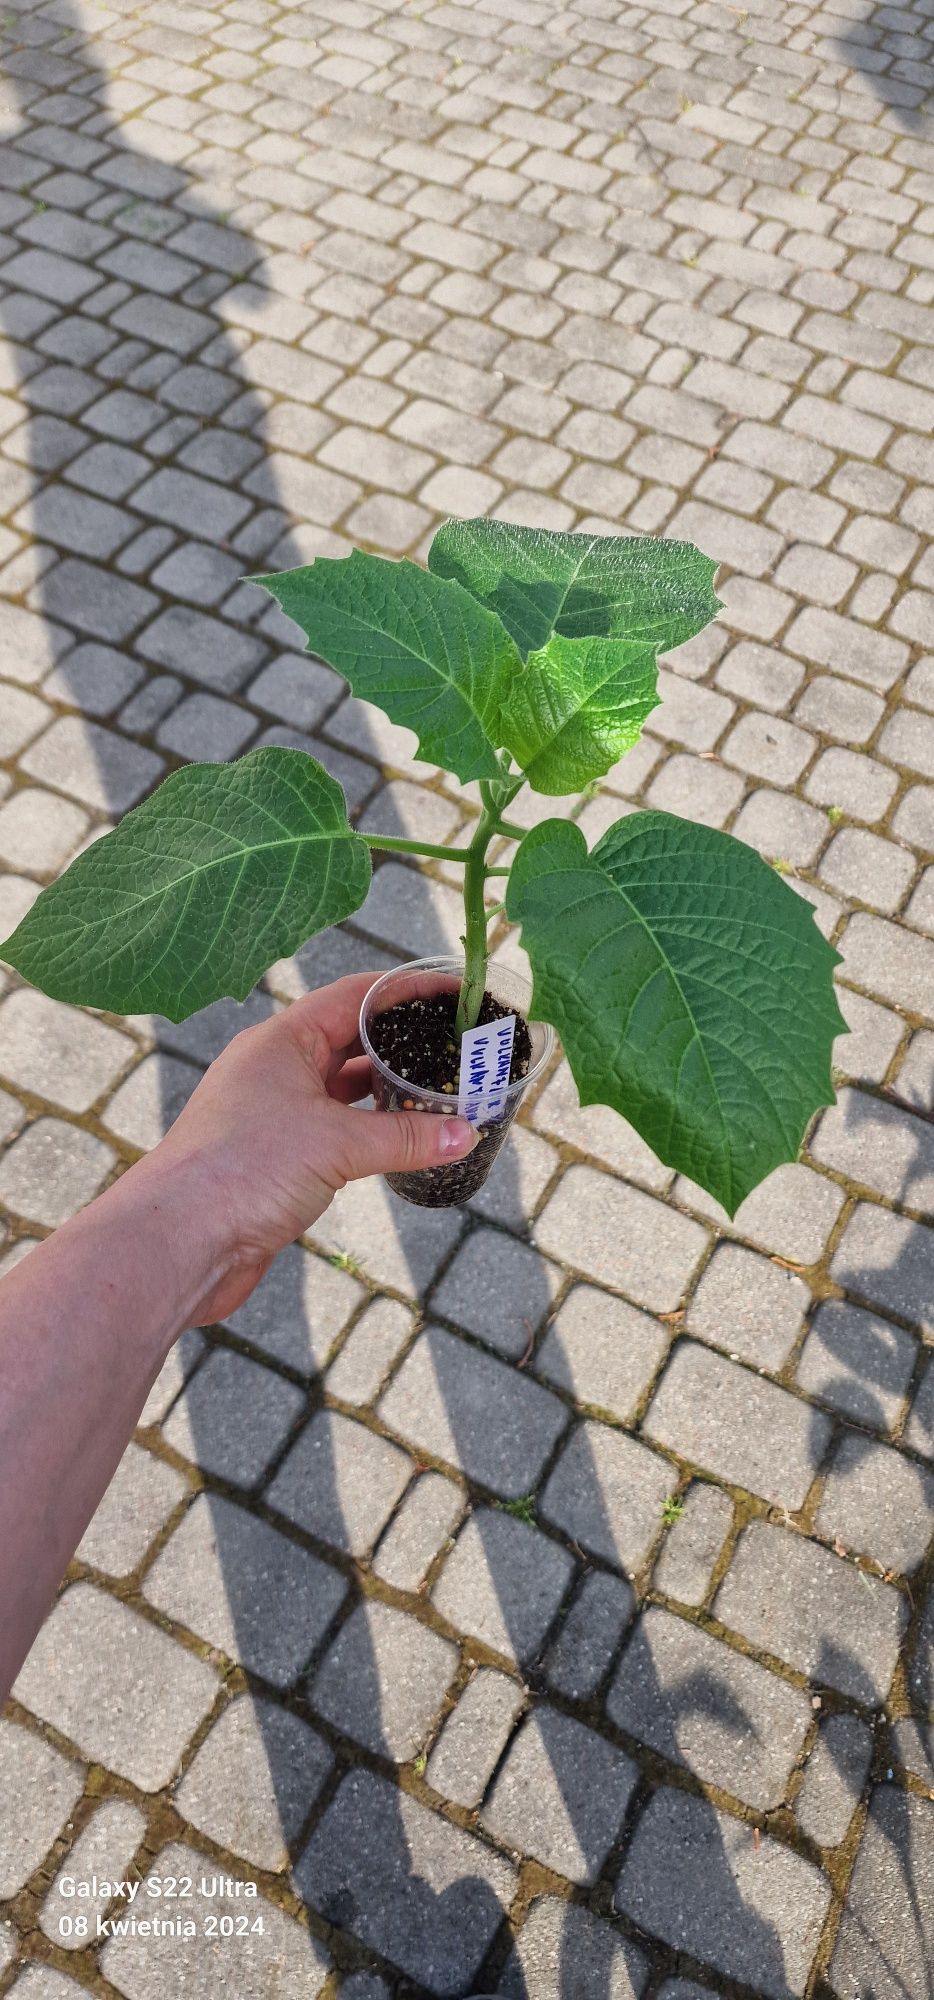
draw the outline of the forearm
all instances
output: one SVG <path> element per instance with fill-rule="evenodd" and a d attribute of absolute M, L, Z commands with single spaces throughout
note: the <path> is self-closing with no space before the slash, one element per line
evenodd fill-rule
<path fill-rule="evenodd" d="M 152 1383 L 173 1343 L 221 1274 L 224 1252 L 205 1219 L 205 1203 L 196 1198 L 195 1173 L 189 1161 L 166 1159 L 161 1150 L 132 1169 L 106 1194 L 31 1253 L 0 1285 L 0 1600 L 0 1701 L 6 1693 L 42 1621 L 65 1569 L 123 1454 Z"/>

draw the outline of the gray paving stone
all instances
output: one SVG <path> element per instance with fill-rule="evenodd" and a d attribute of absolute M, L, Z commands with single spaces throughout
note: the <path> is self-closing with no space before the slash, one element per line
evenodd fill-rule
<path fill-rule="evenodd" d="M 527 1351 L 530 1340 L 551 1307 L 563 1278 L 560 1271 L 528 1246 L 499 1231 L 480 1228 L 467 1237 L 432 1297 L 432 1310 L 454 1321 L 502 1354 L 518 1360 Z"/>
<path fill-rule="evenodd" d="M 162 668 L 177 669 L 181 663 L 188 677 L 219 693 L 230 694 L 239 691 L 264 658 L 264 649 L 258 640 L 189 606 L 175 603 L 157 616 L 136 641 L 136 649 L 140 656 Z"/>
<path fill-rule="evenodd" d="M 858 1090 L 846 1088 L 839 1093 L 836 1105 L 824 1113 L 808 1145 L 813 1157 L 847 1176 L 849 1180 L 910 1208 L 928 1211 L 934 1204 L 934 1138 L 930 1125 L 910 1112 Z"/>
<path fill-rule="evenodd" d="M 677 1485 L 677 1475 L 668 1462 L 647 1449 L 643 1443 L 606 1425 L 588 1420 L 576 1426 L 551 1475 L 542 1498 L 542 1516 L 587 1550 L 632 1575 L 639 1571 L 660 1531 L 664 1501 Z"/>
<path fill-rule="evenodd" d="M 830 1435 L 830 1421 L 798 1398 L 692 1342 L 679 1342 L 643 1422 L 645 1434 L 691 1462 L 777 1505 L 793 1510 L 801 1507 L 822 1460 Z"/>
<path fill-rule="evenodd" d="M 163 1426 L 163 1436 L 172 1449 L 204 1470 L 245 1489 L 255 1485 L 278 1453 L 306 1404 L 303 1391 L 271 1370 L 259 1367 L 238 1353 L 215 1348 L 182 1393 Z"/>
<path fill-rule="evenodd" d="M 586 1166 L 574 1166 L 567 1172 L 534 1228 L 538 1247 L 602 1283 L 618 1288 L 639 1304 L 661 1313 L 678 1308 L 688 1281 L 706 1247 L 707 1237 L 700 1225 L 661 1204 L 639 1190 L 628 1188 Z"/>
<path fill-rule="evenodd" d="M 637 1827 L 616 1888 L 616 1906 L 648 1932 L 678 1950 L 684 1950 L 726 1976 L 744 1981 L 772 2000 L 798 2000 L 804 1993 L 830 1897 L 830 1883 L 815 1867 L 765 1835 L 754 1844 L 751 1827 L 720 1812 L 704 1800 L 665 1789 L 654 1794 Z"/>
<path fill-rule="evenodd" d="M 11 1899 L 34 1873 L 56 1840 L 82 1794 L 86 1775 L 82 1766 L 63 1757 L 40 1737 L 12 1720 L 0 1720 L 0 1896 Z"/>
<path fill-rule="evenodd" d="M 160 1050 L 144 1057 L 106 1105 L 105 1117 L 108 1128 L 130 1145 L 144 1151 L 156 1146 L 182 1111 L 201 1078 L 201 1071 Z"/>
<path fill-rule="evenodd" d="M 470 1808 L 479 1805 L 526 1696 L 521 1684 L 492 1669 L 480 1668 L 473 1676 L 447 1720 L 428 1761 L 426 1777 L 432 1787 L 457 1804 Z"/>
<path fill-rule="evenodd" d="M 110 1484 L 75 1552 L 78 1559 L 112 1576 L 126 1576 L 134 1570 L 176 1506 L 190 1490 L 182 1474 L 151 1453 L 130 1442 Z"/>
<path fill-rule="evenodd" d="M 626 1579 L 595 1570 L 586 1574 L 548 1656 L 547 1669 L 550 1686 L 573 1699 L 586 1699 L 593 1693 L 609 1666 L 624 1630 L 635 1609 L 635 1595 Z"/>
<path fill-rule="evenodd" d="M 356 1937 L 434 1993 L 468 1990 L 513 1897 L 516 1880 L 515 1870 L 481 1843 L 370 1772 L 350 1771 L 311 1840 L 295 1872 L 303 1895 L 323 1916 L 350 1929 Z"/>
<path fill-rule="evenodd" d="M 321 1640 L 346 1595 L 346 1583 L 336 1571 L 259 1520 L 219 1496 L 199 1496 L 147 1574 L 143 1593 L 151 1604 L 277 1687 L 289 1686 Z"/>
<path fill-rule="evenodd" d="M 412 1591 L 418 1589 L 437 1553 L 453 1533 L 465 1509 L 466 1497 L 462 1489 L 442 1474 L 429 1472 L 419 1477 L 410 1487 L 400 1507 L 379 1544 L 373 1559 L 373 1572 L 398 1589 Z"/>
<path fill-rule="evenodd" d="M 216 1673 L 136 1612 L 87 1584 L 76 1583 L 63 1593 L 40 1632 L 13 1688 L 16 1699 L 75 1743 L 80 1753 L 129 1779 L 143 1791 L 157 1791 L 171 1779 L 186 1744 L 215 1701 L 220 1684 Z M 153 1686 L 161 1690 L 158 1705 L 150 1699 Z"/>
<path fill-rule="evenodd" d="M 804 1832 L 820 1846 L 833 1848 L 845 1838 L 868 1773 L 873 1747 L 871 1731 L 857 1717 L 845 1714 L 829 1715 L 821 1724 L 817 1742 L 808 1759 L 801 1787 L 795 1803 L 796 1816 Z"/>
<path fill-rule="evenodd" d="M 733 1522 L 733 1504 L 719 1488 L 695 1481 L 689 1488 L 683 1503 L 683 1512 L 668 1529 L 653 1574 L 653 1586 L 680 1602 L 693 1606 L 700 1605 L 706 1597 L 713 1571 Z"/>
<path fill-rule="evenodd" d="M 116 816 L 138 802 L 164 773 L 163 760 L 147 749 L 102 728 L 99 724 L 85 722 L 76 716 L 59 718 L 20 758 L 21 769 L 31 777 L 100 812 Z"/>
<path fill-rule="evenodd" d="M 607 1697 L 607 1714 L 623 1731 L 690 1771 L 702 1782 L 720 1786 L 756 1809 L 768 1810 L 780 1804 L 812 1721 L 808 1696 L 696 1626 L 652 1606 L 643 1615 L 627 1645 Z"/>
<path fill-rule="evenodd" d="M 807 1266 L 820 1260 L 844 1200 L 844 1191 L 800 1162 L 776 1168 L 743 1202 L 732 1221 L 712 1198 L 687 1181 L 677 1180 L 674 1194 L 723 1229 L 795 1264 Z"/>
<path fill-rule="evenodd" d="M 580 1906 L 560 1899 L 542 1897 L 534 1901 L 507 1963 L 498 1991 L 510 2000 L 525 2000 L 533 1993 L 537 2000 L 564 2000 L 571 1982 L 578 1984 L 581 1992 L 602 1996 L 602 2000 L 639 2000 L 647 1980 L 648 1966 L 641 1952 L 610 1926 Z"/>
<path fill-rule="evenodd" d="M 868 1303 L 893 1311 L 918 1327 L 923 1334 L 934 1333 L 934 1233 L 928 1227 L 867 1203 L 858 1203 L 831 1261 L 830 1274 L 837 1283 Z"/>
<path fill-rule="evenodd" d="M 136 1805 L 121 1799 L 109 1799 L 101 1803 L 67 1855 L 42 1903 L 39 1921 L 45 1935 L 64 1950 L 82 1949 L 87 1940 L 72 1933 L 72 1920 L 83 1907 L 74 1897 L 74 1885 L 93 1879 L 111 1882 L 125 1880 L 129 1866 L 146 1833 L 146 1817 Z M 62 1918 L 66 1926 L 60 1928 Z"/>
<path fill-rule="evenodd" d="M 409 1308 L 389 1297 L 376 1297 L 358 1321 L 327 1371 L 327 1386 L 330 1393 L 345 1401 L 362 1406 L 373 1402 L 399 1353 L 412 1337 L 415 1320 Z"/>
<path fill-rule="evenodd" d="M 408 1483 L 414 1469 L 411 1458 L 396 1445 L 352 1419 L 328 1410 L 319 1410 L 292 1447 L 268 1489 L 267 1499 L 276 1510 L 321 1540 L 356 1556 L 369 1553 Z"/>
<path fill-rule="evenodd" d="M 58 1119 L 38 1118 L 0 1159 L 0 1202 L 15 1213 L 31 1221 L 55 1227 L 64 1222 L 101 1189 L 117 1159 L 113 1150 L 89 1133 Z"/>
<path fill-rule="evenodd" d="M 332 1766 L 332 1757 L 323 1740 L 296 1715 L 270 1702 L 241 1694 L 226 1708 L 201 1745 L 176 1792 L 175 1801 L 180 1812 L 196 1828 L 225 1849 L 262 1868 L 280 1872 L 288 1868 L 290 1846 L 298 1836 Z"/>
<path fill-rule="evenodd" d="M 850 1882 L 848 1897 L 830 1967 L 830 1979 L 841 2000 L 853 2000 L 870 1991 L 877 2000 L 922 2000 L 934 1946 L 934 1804 L 883 1785 L 874 1793 L 867 1825 Z"/>
<path fill-rule="evenodd" d="M 482 1814 L 483 1824 L 502 1842 L 529 1854 L 575 1883 L 595 1882 L 615 1838 L 639 1775 L 633 1760 L 582 1724 L 547 1706 L 540 1706 L 526 1720 L 508 1754 Z M 528 1809 L 530 1798 L 536 1802 L 531 1822 Z"/>
<path fill-rule="evenodd" d="M 14 794 L 0 810 L 0 859 L 9 867 L 39 873 L 56 873 L 71 856 L 80 843 L 88 827 L 88 816 L 68 801 L 39 788 L 27 787 Z"/>
<path fill-rule="evenodd" d="M 326 1254 L 350 1253 L 373 1282 L 414 1299 L 421 1299 L 442 1263 L 446 1261 L 464 1228 L 464 1218 L 457 1209 L 431 1210 L 402 1203 L 382 1182 L 372 1179 L 350 1184 L 338 1194 L 312 1232 L 316 1242 Z"/>
<path fill-rule="evenodd" d="M 553 1320 L 534 1359 L 535 1372 L 572 1395 L 577 1403 L 607 1411 L 622 1420 L 630 1419 L 648 1387 L 666 1351 L 668 1336 L 654 1319 L 623 1301 L 586 1285 L 575 1285 Z"/>
<path fill-rule="evenodd" d="M 756 1521 L 742 1535 L 736 1554 L 714 1602 L 715 1615 L 761 1650 L 777 1656 L 821 1686 L 829 1686 L 871 1707 L 880 1706 L 889 1690 L 907 1617 L 907 1603 L 894 1589 L 794 1533 Z"/>
<path fill-rule="evenodd" d="M 934 1727 L 916 1722 L 906 1717 L 893 1724 L 890 1733 L 891 1752 L 894 1762 L 921 1780 L 929 1790 L 934 1790 Z"/>
<path fill-rule="evenodd" d="M 15 1987 L 8 1989 L 15 1992 L 19 2000 L 76 2000 L 81 1991 L 77 1983 L 49 1966 L 33 1963 L 25 1968 L 15 1982 Z"/>
<path fill-rule="evenodd" d="M 145 1427 L 160 1420 L 170 1409 L 188 1376 L 204 1352 L 205 1344 L 203 1335 L 199 1330 L 189 1329 L 175 1343 L 154 1382 L 139 1417 L 139 1427 Z"/>
<path fill-rule="evenodd" d="M 73 1112 L 87 1111 L 111 1086 L 135 1052 L 135 1045 L 124 1035 L 91 1016 L 29 989 L 11 993 L 0 1008 L 0 1072 L 21 1088 L 56 1103 Z"/>
<path fill-rule="evenodd" d="M 687 1309 L 686 1329 L 737 1357 L 774 1372 L 780 1370 L 799 1334 L 810 1295 L 803 1281 L 786 1267 L 770 1262 L 738 1244 L 724 1243 L 718 1246 Z"/>
<path fill-rule="evenodd" d="M 671 1170 L 661 1164 L 649 1147 L 628 1123 L 609 1107 L 597 1105 L 582 1107 L 569 1067 L 563 1063 L 535 1104 L 535 1122 L 538 1127 L 575 1146 L 591 1160 L 599 1159 L 616 1171 L 654 1191 L 664 1192 L 673 1178 Z M 612 821 L 619 817 L 618 802 L 613 801 Z M 585 837 L 591 840 L 590 830 L 585 828 Z"/>
<path fill-rule="evenodd" d="M 262 1916 L 263 1932 L 233 1937 L 237 1947 L 236 1976 L 241 1991 L 262 1993 L 264 1985 L 280 2000 L 317 2000 L 326 1982 L 331 1963 L 322 1945 L 303 1927 L 266 1899 L 246 1897 L 243 1888 L 228 1890 L 229 1875 L 205 1866 L 203 1853 L 181 1843 L 172 1843 L 155 1855 L 150 1872 L 164 1881 L 166 1876 L 187 1877 L 200 1886 L 203 1878 L 219 1886 L 207 1897 L 202 1892 L 192 1899 L 196 1936 L 180 1938 L 175 1934 L 111 1936 L 103 1947 L 100 1963 L 105 1977 L 128 2000 L 192 2000 L 223 2000 L 230 1989 L 231 1967 L 230 1941 L 205 1936 L 205 1917 L 232 1918 Z M 233 1880 L 247 1885 L 252 1879 L 248 1869 Z"/>
<path fill-rule="evenodd" d="M 565 1596 L 575 1565 L 568 1552 L 524 1522 L 506 1513 L 481 1507 L 468 1518 L 432 1592 L 433 1605 L 454 1628 L 477 1638 L 496 1652 L 522 1664 L 535 1658 Z"/>
<path fill-rule="evenodd" d="M 841 1439 L 825 1481 L 815 1526 L 821 1535 L 854 1551 L 872 1556 L 887 1571 L 910 1574 L 923 1560 L 934 1529 L 934 1476 L 900 1454 L 855 1432 L 846 1432 Z"/>
<path fill-rule="evenodd" d="M 423 1745 L 459 1665 L 458 1648 L 408 1613 L 376 1601 L 367 1601 L 358 1605 L 342 1628 L 308 1687 L 310 1705 L 336 1728 L 378 1754 L 401 1764 L 410 1760 Z"/>
<path fill-rule="evenodd" d="M 365 1295 L 358 1279 L 295 1244 L 282 1251 L 247 1303 L 225 1322 L 232 1332 L 266 1354 L 309 1376 L 323 1368 L 336 1340 Z"/>
<path fill-rule="evenodd" d="M 910 1333 L 875 1314 L 840 1300 L 825 1300 L 818 1306 L 797 1366 L 796 1377 L 800 1387 L 841 1413 L 881 1429 L 894 1429 L 910 1385 L 918 1353 L 918 1343 Z"/>
<path fill-rule="evenodd" d="M 378 1414 L 414 1448 L 427 1450 L 505 1498 L 520 1498 L 534 1487 L 558 1437 L 568 1424 L 568 1413 L 555 1397 L 532 1381 L 438 1327 L 428 1327 L 416 1343 L 380 1402 Z"/>
<path fill-rule="evenodd" d="M 168 715 L 157 733 L 158 746 L 194 761 L 227 762 L 238 755 L 258 728 L 258 719 L 246 710 L 211 693 L 199 693 L 189 697 Z"/>
<path fill-rule="evenodd" d="M 928 1457 L 934 1457 L 934 1366 L 928 1358 L 911 1405 L 908 1421 L 905 1428 L 904 1439 L 910 1448 Z"/>

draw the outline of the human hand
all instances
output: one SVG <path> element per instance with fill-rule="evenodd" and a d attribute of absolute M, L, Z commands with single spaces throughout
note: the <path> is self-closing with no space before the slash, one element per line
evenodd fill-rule
<path fill-rule="evenodd" d="M 226 1317 L 244 1302 L 280 1250 L 314 1224 L 346 1181 L 372 1174 L 411 1171 L 466 1157 L 478 1140 L 474 1129 L 462 1118 L 354 1108 L 370 1089 L 369 1064 L 358 1039 L 358 1010 L 376 975 L 367 973 L 344 978 L 300 999 L 270 1019 L 237 1035 L 206 1073 L 166 1138 L 149 1158 L 156 1173 L 184 1163 L 197 1205 L 203 1204 L 206 1233 L 220 1236 L 224 1275 L 200 1303 L 194 1325 Z"/>

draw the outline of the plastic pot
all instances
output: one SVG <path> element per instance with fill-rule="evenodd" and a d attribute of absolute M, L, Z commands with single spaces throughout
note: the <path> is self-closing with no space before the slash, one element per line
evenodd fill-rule
<path fill-rule="evenodd" d="M 394 1192 L 411 1203 L 432 1208 L 464 1204 L 483 1184 L 526 1092 L 538 1080 L 556 1044 L 552 1027 L 530 1021 L 531 986 L 520 974 L 490 963 L 486 989 L 501 1005 L 525 1018 L 531 1038 L 532 1054 L 527 1074 L 508 1086 L 503 1110 L 496 1120 L 477 1127 L 480 1142 L 465 1158 L 415 1172 L 390 1174 L 385 1177 Z M 404 1000 L 459 990 L 464 968 L 462 957 L 438 956 L 410 962 L 383 975 L 367 992 L 360 1014 L 360 1039 L 370 1063 L 373 1098 L 382 1109 L 395 1110 L 416 1106 L 423 1114 L 447 1117 L 457 1112 L 457 1097 L 422 1087 L 396 1075 L 374 1051 L 369 1031 L 375 1018 Z"/>

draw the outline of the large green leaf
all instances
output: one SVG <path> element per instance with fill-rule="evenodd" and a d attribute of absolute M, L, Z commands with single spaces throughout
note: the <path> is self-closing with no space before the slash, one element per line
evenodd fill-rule
<path fill-rule="evenodd" d="M 712 587 L 717 565 L 691 544 L 657 538 L 623 538 L 541 531 L 496 521 L 479 519 L 444 523 L 434 538 L 428 557 L 430 570 L 438 576 L 458 580 L 477 600 L 495 612 L 512 635 L 523 657 L 545 646 L 553 634 L 570 639 L 598 637 L 623 639 L 640 650 L 667 651 L 694 635 L 712 619 L 721 604 Z"/>
<path fill-rule="evenodd" d="M 311 649 L 348 679 L 354 693 L 380 706 L 391 719 L 416 731 L 422 758 L 441 764 L 463 781 L 497 776 L 498 712 L 513 676 L 522 670 L 516 649 L 498 618 L 462 587 L 406 561 L 394 562 L 357 551 L 345 559 L 325 559 L 284 573 L 250 578 L 268 590 L 306 634 Z"/>
<path fill-rule="evenodd" d="M 271 963 L 358 908 L 366 897 L 371 873 L 368 844 L 349 826 L 342 789 L 314 759 L 299 750 L 267 746 L 229 765 L 190 765 L 173 774 L 111 833 L 93 844 L 42 894 L 0 951 L 0 956 L 54 998 L 116 1012 L 158 1012 L 176 1021 L 224 995 L 243 999 Z"/>
<path fill-rule="evenodd" d="M 547 647 L 529 655 L 523 675 L 514 682 L 501 714 L 501 738 L 534 789 L 549 796 L 576 792 L 610 769 L 611 765 L 637 742 L 646 718 L 658 704 L 655 652 L 643 645 L 595 639 L 570 640 L 554 637 Z"/>
<path fill-rule="evenodd" d="M 746 1194 L 776 1166 L 795 1157 L 811 1114 L 833 1100 L 830 1065 L 832 1040 L 844 1027 L 831 976 L 838 956 L 816 928 L 813 912 L 751 848 L 721 833 L 654 810 L 626 817 L 609 829 L 589 855 L 578 827 L 552 819 L 529 832 L 518 851 L 507 891 L 507 914 L 519 924 L 534 973 L 533 1011 L 558 1029 L 583 1103 L 607 1103 L 629 1119 L 664 1162 L 704 1186 L 732 1215 Z"/>

